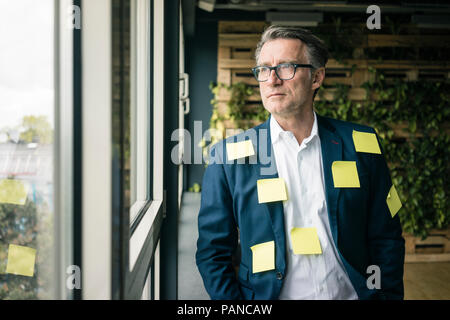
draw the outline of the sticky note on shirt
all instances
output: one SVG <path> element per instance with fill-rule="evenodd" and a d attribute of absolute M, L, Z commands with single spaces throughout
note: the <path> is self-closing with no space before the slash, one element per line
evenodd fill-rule
<path fill-rule="evenodd" d="M 282 178 L 272 178 L 270 179 L 263 179 L 257 180 L 258 203 L 264 203 L 278 201 L 282 201 L 287 200 L 287 194 L 285 182 Z"/>
<path fill-rule="evenodd" d="M 251 247 L 252 253 L 252 257 L 253 273 L 256 273 L 275 269 L 275 241 L 271 241 L 258 244 Z"/>
<path fill-rule="evenodd" d="M 357 170 L 356 161 L 334 161 L 332 164 L 332 173 L 334 185 L 335 188 L 360 188 L 360 183 Z"/>
<path fill-rule="evenodd" d="M 251 156 L 255 154 L 253 146 L 251 140 L 246 140 L 241 142 L 233 143 L 227 143 L 226 145 L 227 155 L 227 159 L 229 160 L 233 160 L 246 157 Z"/>
<path fill-rule="evenodd" d="M 354 130 L 352 134 L 354 144 L 356 152 L 363 152 L 368 153 L 381 154 L 381 152 L 378 141 L 375 134 L 373 133 L 362 132 L 356 131 Z"/>
<path fill-rule="evenodd" d="M 386 201 L 392 217 L 394 217 L 398 211 L 399 211 L 402 206 L 402 204 L 399 197 L 395 187 L 396 186 L 392 185 L 386 199 Z"/>
<path fill-rule="evenodd" d="M 7 264 L 6 273 L 26 276 L 33 277 L 34 273 L 36 250 L 32 248 L 16 245 L 10 244 L 8 251 L 8 260 Z"/>
<path fill-rule="evenodd" d="M 293 250 L 294 254 L 322 254 L 321 247 L 316 227 L 311 227 L 309 228 L 292 228 L 290 233 Z"/>
<path fill-rule="evenodd" d="M 20 180 L 8 179 L 2 179 L 0 182 L 0 203 L 6 203 L 20 205 L 24 205 L 26 201 L 28 192 L 28 184 L 27 184 Z"/>

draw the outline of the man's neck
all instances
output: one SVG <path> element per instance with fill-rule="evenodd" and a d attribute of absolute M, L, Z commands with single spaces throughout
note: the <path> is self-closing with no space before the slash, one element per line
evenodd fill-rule
<path fill-rule="evenodd" d="M 314 122 L 314 115 L 312 107 L 301 110 L 297 113 L 284 116 L 277 114 L 272 114 L 272 115 L 284 131 L 292 131 L 300 146 L 304 139 L 310 136 Z"/>

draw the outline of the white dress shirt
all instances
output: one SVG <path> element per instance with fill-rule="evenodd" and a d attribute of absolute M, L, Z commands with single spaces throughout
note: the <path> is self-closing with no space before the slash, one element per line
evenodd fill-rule
<path fill-rule="evenodd" d="M 292 132 L 283 130 L 272 115 L 270 122 L 270 133 L 279 177 L 284 179 L 288 194 L 288 200 L 283 203 L 286 239 L 287 259 L 287 269 L 283 285 L 280 294 L 279 299 L 299 300 L 304 299 L 359 299 L 346 272 L 333 241 L 329 221 L 325 193 L 320 139 L 318 133 L 317 117 L 314 112 L 314 122 L 310 136 L 304 139 L 300 146 Z M 290 230 L 296 227 L 316 227 L 322 251 L 322 254 L 305 255 L 293 253 L 292 243 L 290 237 Z"/>

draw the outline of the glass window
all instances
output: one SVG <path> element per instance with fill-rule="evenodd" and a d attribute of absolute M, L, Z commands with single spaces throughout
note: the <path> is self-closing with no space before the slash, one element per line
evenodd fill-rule
<path fill-rule="evenodd" d="M 130 155 L 125 163 L 125 168 L 129 169 L 130 189 L 129 205 L 130 203 L 130 223 L 133 224 L 137 217 L 139 212 L 149 200 L 149 194 L 150 180 L 149 176 L 150 170 L 149 156 L 150 142 L 150 81 L 150 1 L 146 0 L 130 0 L 130 38 L 131 42 L 130 49 L 130 110 L 129 133 L 130 139 L 129 143 Z"/>
<path fill-rule="evenodd" d="M 55 297 L 54 289 L 54 212 L 54 120 L 55 116 L 54 63 L 54 0 L 18 0 L 12 1 L 0 0 L 0 95 L 1 99 L 0 108 L 0 299 L 50 299 Z"/>

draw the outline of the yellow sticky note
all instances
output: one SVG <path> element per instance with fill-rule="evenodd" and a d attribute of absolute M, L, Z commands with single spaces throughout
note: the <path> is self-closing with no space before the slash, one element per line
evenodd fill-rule
<path fill-rule="evenodd" d="M 275 269 L 275 241 L 271 241 L 258 244 L 251 247 L 252 253 L 252 257 L 253 273 L 256 273 Z"/>
<path fill-rule="evenodd" d="M 332 164 L 332 174 L 335 188 L 360 188 L 360 183 L 357 170 L 356 161 L 334 161 Z"/>
<path fill-rule="evenodd" d="M 240 141 L 242 142 L 232 143 L 228 143 L 226 144 L 227 156 L 228 160 L 233 160 L 246 157 L 251 156 L 255 154 L 253 146 L 251 140 Z"/>
<path fill-rule="evenodd" d="M 320 242 L 318 237 L 317 230 L 314 226 L 309 228 L 292 228 L 290 233 L 294 254 L 322 254 Z"/>
<path fill-rule="evenodd" d="M 19 205 L 23 205 L 25 204 L 28 192 L 28 184 L 27 184 L 20 180 L 8 179 L 2 179 L 0 182 L 0 203 L 6 203 Z"/>
<path fill-rule="evenodd" d="M 36 254 L 36 250 L 32 248 L 16 245 L 10 244 L 8 252 L 8 260 L 7 264 L 6 273 L 21 275 L 31 277 L 33 277 L 34 273 L 35 258 Z"/>
<path fill-rule="evenodd" d="M 386 201 L 392 217 L 394 217 L 398 211 L 399 211 L 402 206 L 402 204 L 399 197 L 395 187 L 396 186 L 392 185 L 386 199 Z"/>
<path fill-rule="evenodd" d="M 370 153 L 381 154 L 381 151 L 375 134 L 373 133 L 362 132 L 356 131 L 354 130 L 352 134 L 354 144 L 356 152 L 361 152 Z"/>
<path fill-rule="evenodd" d="M 262 203 L 287 200 L 287 194 L 285 182 L 282 178 L 272 178 L 270 179 L 263 179 L 257 180 L 258 203 Z"/>

